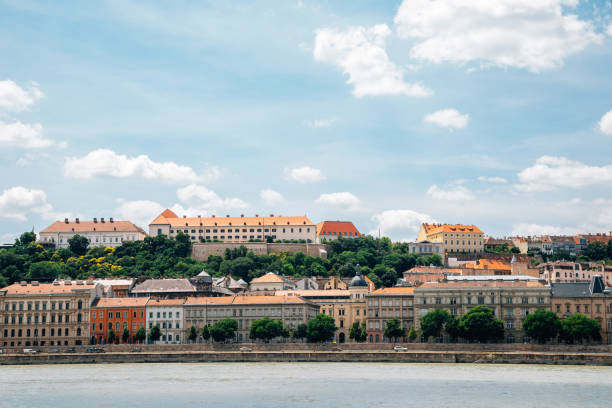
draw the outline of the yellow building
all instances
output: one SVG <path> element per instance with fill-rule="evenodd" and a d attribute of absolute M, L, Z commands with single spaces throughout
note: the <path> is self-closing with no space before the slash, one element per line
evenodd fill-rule
<path fill-rule="evenodd" d="M 422 241 L 427 240 L 433 242 L 439 242 L 443 244 L 443 251 L 446 253 L 456 252 L 478 253 L 483 251 L 484 247 L 483 232 L 477 227 L 473 225 L 447 224 L 429 224 L 423 223 L 420 228 L 417 240 Z"/>

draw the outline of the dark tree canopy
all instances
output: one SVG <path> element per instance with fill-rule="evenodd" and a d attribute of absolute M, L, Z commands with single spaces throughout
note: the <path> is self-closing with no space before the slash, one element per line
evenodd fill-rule
<path fill-rule="evenodd" d="M 76 234 L 69 239 L 68 240 L 69 248 L 71 252 L 78 256 L 85 255 L 87 251 L 89 244 L 89 239 L 85 237 L 78 234 Z"/>
<path fill-rule="evenodd" d="M 561 330 L 561 337 L 569 343 L 580 342 L 584 340 L 588 341 L 592 340 L 597 341 L 601 340 L 601 329 L 600 325 L 597 321 L 582 314 L 576 313 L 561 320 L 562 329 Z"/>
<path fill-rule="evenodd" d="M 468 340 L 475 340 L 483 343 L 489 341 L 495 341 L 503 338 L 504 333 L 503 322 L 500 320 L 495 318 L 491 309 L 484 305 L 480 305 L 473 308 L 460 318 L 459 326 L 461 331 L 461 337 L 462 337 Z"/>
<path fill-rule="evenodd" d="M 368 335 L 365 321 L 360 323 L 357 319 L 353 323 L 349 331 L 349 338 L 357 342 L 361 343 L 366 341 Z"/>
<path fill-rule="evenodd" d="M 541 345 L 548 341 L 556 338 L 560 332 L 562 327 L 559 319 L 557 315 L 550 311 L 538 309 L 533 313 L 526 316 L 522 325 L 526 335 L 537 340 Z"/>
<path fill-rule="evenodd" d="M 253 321 L 250 328 L 249 337 L 256 340 L 259 339 L 267 342 L 277 337 L 283 337 L 285 330 L 283 326 L 282 321 L 278 320 L 273 320 L 267 317 L 257 320 Z"/>
<path fill-rule="evenodd" d="M 384 334 L 388 338 L 394 341 L 398 338 L 404 337 L 406 334 L 406 329 L 401 327 L 401 323 L 399 319 L 394 318 L 387 321 Z"/>
<path fill-rule="evenodd" d="M 307 338 L 309 342 L 316 342 L 314 343 L 330 341 L 333 339 L 335 332 L 339 329 L 335 326 L 335 322 L 333 318 L 327 315 L 323 314 L 319 314 L 312 319 L 308 321 L 307 326 Z"/>
<path fill-rule="evenodd" d="M 234 338 L 238 325 L 236 320 L 228 318 L 215 322 L 209 329 L 210 335 L 214 341 L 221 342 Z"/>
<path fill-rule="evenodd" d="M 157 324 L 152 327 L 151 328 L 149 334 L 149 340 L 153 342 L 158 341 L 161 337 L 161 330 L 159 324 Z"/>

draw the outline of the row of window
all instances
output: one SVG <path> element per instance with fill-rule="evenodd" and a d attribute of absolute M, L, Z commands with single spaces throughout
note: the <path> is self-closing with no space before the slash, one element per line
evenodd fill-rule
<path fill-rule="evenodd" d="M 338 233 L 334 231 L 335 232 L 322 232 L 322 234 L 320 235 L 337 236 L 335 235 L 342 236 L 359 236 L 359 234 L 358 233 L 348 232 L 338 232 Z"/>
<path fill-rule="evenodd" d="M 173 313 L 172 311 L 167 311 L 169 312 L 164 311 L 162 312 L 156 312 L 156 316 L 158 319 L 163 317 L 164 318 L 168 317 L 169 318 L 173 318 Z M 180 318 L 180 312 L 176 311 L 174 314 L 175 318 Z M 149 318 L 154 318 L 154 312 L 149 312 Z"/>
<path fill-rule="evenodd" d="M 44 301 L 42 302 L 37 301 L 33 302 L 5 302 L 4 306 L 4 310 L 7 311 L 11 310 L 13 311 L 18 310 L 22 311 L 23 310 L 47 310 L 48 303 Z M 70 308 L 70 302 L 58 302 L 50 302 L 50 310 L 60 310 L 64 309 L 69 310 Z M 83 303 L 80 299 L 77 303 L 77 309 L 83 309 Z"/>
<path fill-rule="evenodd" d="M 581 304 L 575 304 L 574 309 L 576 313 L 589 313 L 593 310 L 590 311 L 590 304 L 579 305 Z M 601 303 L 595 305 L 595 313 L 601 313 L 602 307 Z M 571 304 L 565 304 L 565 313 L 571 313 Z M 555 304 L 556 312 L 561 313 L 562 308 L 562 304 Z M 608 313 L 612 313 L 612 304 L 610 304 L 607 311 Z M 605 310 L 605 305 L 604 308 Z"/>
<path fill-rule="evenodd" d="M 115 330 L 118 334 L 122 329 L 127 329 L 128 327 L 128 323 L 126 322 L 116 322 L 113 324 L 113 322 L 108 322 L 108 330 L 113 330 L 113 326 L 115 327 Z M 132 323 L 132 331 L 135 331 L 139 329 L 144 327 L 144 323 L 140 322 L 140 323 L 133 322 L 135 323 Z M 92 332 L 96 332 L 96 324 L 97 326 L 99 331 L 103 331 L 103 323 L 92 323 Z"/>
<path fill-rule="evenodd" d="M 23 315 L 10 315 L 12 316 L 6 315 L 4 317 L 4 324 L 9 324 L 9 319 L 11 324 L 30 324 L 47 323 L 47 314 L 42 314 L 39 320 L 39 315 L 26 315 L 25 320 Z M 62 323 L 62 316 L 64 316 L 63 323 L 70 323 L 70 315 L 68 314 L 64 315 L 60 314 L 50 314 L 50 323 Z M 76 317 L 77 317 L 77 322 L 82 322 L 82 316 L 79 312 Z"/>
<path fill-rule="evenodd" d="M 39 337 L 39 331 L 36 327 L 36 329 L 9 329 L 4 329 L 3 334 L 5 338 L 23 337 L 24 333 L 26 337 Z M 69 328 L 64 328 L 63 330 L 60 328 L 51 328 L 49 331 L 49 337 L 61 337 L 63 333 L 63 336 L 68 337 L 70 332 Z M 40 337 L 46 337 L 47 333 L 45 328 L 42 328 L 40 332 Z M 81 328 L 76 328 L 76 336 L 81 336 Z"/>
<path fill-rule="evenodd" d="M 162 329 L 172 329 L 173 327 L 173 322 L 171 321 L 165 322 L 167 321 L 162 321 L 160 327 Z M 180 327 L 180 323 L 179 321 L 175 321 L 174 324 L 174 328 L 178 329 L 182 328 Z M 148 326 L 150 330 L 154 325 L 153 322 L 149 322 L 149 324 Z M 159 324 L 161 322 L 156 322 L 156 324 Z"/>
<path fill-rule="evenodd" d="M 276 308 L 230 309 L 221 309 L 209 308 L 206 314 L 208 316 L 225 316 L 242 317 L 244 312 L 244 316 L 266 316 L 270 317 L 275 316 L 282 316 L 284 309 L 284 315 L 287 316 L 291 315 L 294 316 L 303 314 L 302 308 Z M 196 310 L 185 310 L 185 317 L 204 317 L 204 310 L 200 309 Z"/>
<path fill-rule="evenodd" d="M 383 298 L 380 302 L 382 307 L 389 306 L 394 306 L 394 305 L 398 307 L 400 306 L 400 299 L 394 299 L 396 300 L 391 299 L 387 300 Z M 412 306 L 413 302 L 412 299 L 402 299 L 401 304 L 404 307 L 408 306 Z M 369 299 L 368 304 L 368 306 L 373 306 L 377 307 L 379 303 L 377 299 Z"/>
<path fill-rule="evenodd" d="M 467 304 L 484 304 L 488 303 L 492 304 L 496 304 L 496 296 L 467 296 Z M 422 304 L 443 304 L 443 303 L 443 298 L 439 297 L 433 298 L 424 298 L 422 300 Z M 457 297 L 451 297 L 444 300 L 447 301 L 447 304 L 457 304 Z M 503 299 L 505 304 L 514 304 L 514 298 L 510 297 L 506 297 Z M 522 297 L 520 304 L 527 304 L 532 303 L 528 297 Z M 537 304 L 545 304 L 545 297 L 537 297 Z"/>
<path fill-rule="evenodd" d="M 229 229 L 222 228 L 219 229 L 199 229 L 197 233 L 204 233 L 204 231 L 207 233 L 233 233 L 231 232 L 237 233 L 244 232 L 242 233 L 251 232 L 251 233 L 256 232 L 261 233 L 263 228 L 242 228 L 242 230 L 239 228 L 227 228 Z M 262 232 L 277 232 L 277 228 L 264 228 Z M 187 233 L 196 233 L 196 229 L 183 229 L 182 232 Z M 299 227 L 297 232 L 301 233 L 303 232 L 303 228 Z M 287 228 L 282 228 L 282 233 L 286 233 Z M 290 233 L 294 233 L 294 228 L 289 228 Z M 304 229 L 307 231 L 305 232 L 310 233 L 310 227 Z M 158 229 L 158 235 L 161 235 L 162 231 L 161 229 Z M 171 228 L 170 233 L 175 233 L 175 230 Z M 176 232 L 181 231 L 180 229 L 177 229 Z"/>
<path fill-rule="evenodd" d="M 108 310 L 107 315 L 108 319 L 119 319 L 124 318 L 122 319 L 127 319 L 130 313 L 126 311 L 122 312 L 117 311 L 113 312 Z M 92 311 L 92 320 L 96 320 L 97 318 L 102 319 L 103 319 L 103 311 L 95 312 L 97 311 Z M 140 310 L 142 311 L 134 311 L 132 312 L 132 316 L 133 318 L 137 318 L 139 313 L 140 318 L 144 318 L 144 311 Z"/>

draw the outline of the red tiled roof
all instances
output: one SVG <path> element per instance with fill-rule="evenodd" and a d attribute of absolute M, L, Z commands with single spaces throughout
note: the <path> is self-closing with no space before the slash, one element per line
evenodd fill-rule
<path fill-rule="evenodd" d="M 372 294 L 369 295 L 406 295 L 413 294 L 414 292 L 414 287 L 389 287 L 387 288 L 380 288 L 370 293 Z"/>
<path fill-rule="evenodd" d="M 440 232 L 459 233 L 473 233 L 484 234 L 479 228 L 474 225 L 448 224 L 425 224 L 424 222 L 423 226 L 427 235 L 438 233 Z"/>
<path fill-rule="evenodd" d="M 102 308 L 123 307 L 145 307 L 150 298 L 144 297 L 138 298 L 102 298 L 97 300 L 92 307 Z"/>
<path fill-rule="evenodd" d="M 511 271 L 511 266 L 504 262 L 498 260 L 490 259 L 481 259 L 474 263 L 468 263 L 463 265 L 462 268 L 465 269 L 488 270 L 504 270 Z"/>
<path fill-rule="evenodd" d="M 357 229 L 352 222 L 348 221 L 324 221 L 317 224 L 316 228 L 317 230 L 317 235 L 347 235 L 350 233 L 354 236 L 359 236 L 361 235 Z"/>

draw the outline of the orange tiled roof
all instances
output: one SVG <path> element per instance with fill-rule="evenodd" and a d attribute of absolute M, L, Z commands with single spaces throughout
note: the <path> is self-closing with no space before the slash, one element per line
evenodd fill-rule
<path fill-rule="evenodd" d="M 41 233 L 68 233 L 72 232 L 76 233 L 83 232 L 111 232 L 115 231 L 122 232 L 136 232 L 145 233 L 141 228 L 129 221 L 115 221 L 111 222 L 106 220 L 103 222 L 99 221 L 95 222 L 91 221 L 69 221 L 68 223 L 60 221 L 56 221 L 48 227 L 41 231 Z"/>
<path fill-rule="evenodd" d="M 212 227 L 216 226 L 223 227 L 262 226 L 315 226 L 306 216 L 286 216 L 236 217 L 168 217 L 163 215 L 170 210 L 166 210 L 149 225 L 169 225 L 175 227 L 192 227 L 201 226 Z"/>
<path fill-rule="evenodd" d="M 149 298 L 145 297 L 141 297 L 137 298 L 102 298 L 97 300 L 92 307 L 102 308 L 125 307 L 143 307 L 147 305 Z"/>
<path fill-rule="evenodd" d="M 268 304 L 291 303 L 306 303 L 305 300 L 297 296 L 278 296 L 255 295 L 251 296 L 237 296 L 215 297 L 204 298 L 200 297 L 188 297 L 185 302 L 185 305 L 219 305 L 242 304 Z"/>
<path fill-rule="evenodd" d="M 276 291 L 275 294 L 277 296 L 301 296 L 309 298 L 326 297 L 350 297 L 350 290 L 334 289 L 329 290 L 288 290 Z"/>
<path fill-rule="evenodd" d="M 6 295 L 24 295 L 47 294 L 52 294 L 69 293 L 76 290 L 89 290 L 95 287 L 95 285 L 85 283 L 82 285 L 77 285 L 76 282 L 71 282 L 71 284 L 67 285 L 62 282 L 58 284 L 46 283 L 36 285 L 28 284 L 24 286 L 19 283 L 15 283 L 4 288 L 1 290 L 6 290 Z"/>
<path fill-rule="evenodd" d="M 490 280 L 486 281 L 454 281 L 432 282 L 424 283 L 416 289 L 425 288 L 453 288 L 486 287 L 530 287 L 543 288 L 544 286 L 542 283 L 533 281 L 513 281 Z"/>
<path fill-rule="evenodd" d="M 283 278 L 278 275 L 277 275 L 272 272 L 269 272 L 264 275 L 260 277 L 256 278 L 251 281 L 251 285 L 253 283 L 280 283 L 284 282 Z"/>
<path fill-rule="evenodd" d="M 222 296 L 218 297 L 187 297 L 185 301 L 184 305 L 204 305 L 227 304 L 231 304 L 235 296 Z"/>
<path fill-rule="evenodd" d="M 402 295 L 413 294 L 414 292 L 414 287 L 389 287 L 387 288 L 380 288 L 370 293 L 372 294 L 369 295 Z"/>
<path fill-rule="evenodd" d="M 179 217 L 175 214 L 175 213 L 168 209 L 166 209 L 153 221 L 149 224 L 168 224 L 168 219 L 177 218 Z"/>
<path fill-rule="evenodd" d="M 465 269 L 488 270 L 504 270 L 511 271 L 511 266 L 504 262 L 498 260 L 490 259 L 479 259 L 476 263 L 472 263 L 464 264 L 462 268 Z"/>
<path fill-rule="evenodd" d="M 459 268 L 449 268 L 445 267 L 427 266 L 416 266 L 406 272 L 408 273 L 431 274 L 455 274 L 460 275 L 463 271 Z"/>
<path fill-rule="evenodd" d="M 179 306 L 184 304 L 185 303 L 185 299 L 150 299 L 148 303 L 146 305 L 147 307 L 164 306 Z"/>
<path fill-rule="evenodd" d="M 474 225 L 448 224 L 425 224 L 424 222 L 423 226 L 427 235 L 443 232 L 456 233 L 473 233 L 484 234 L 479 228 Z"/>
<path fill-rule="evenodd" d="M 352 222 L 348 221 L 324 221 L 317 224 L 316 229 L 317 235 L 335 235 L 344 235 L 352 232 L 352 236 L 359 236 L 361 235 L 357 229 Z"/>

